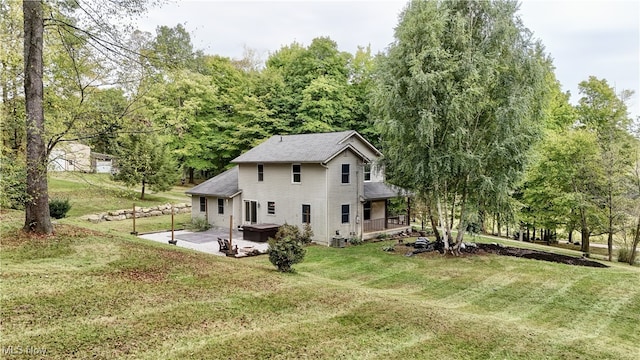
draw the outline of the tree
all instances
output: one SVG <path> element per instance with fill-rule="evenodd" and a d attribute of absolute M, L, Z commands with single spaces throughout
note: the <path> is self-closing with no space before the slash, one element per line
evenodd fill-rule
<path fill-rule="evenodd" d="M 531 144 L 539 136 L 542 105 L 545 91 L 544 80 L 547 69 L 541 48 L 516 15 L 517 3 L 513 1 L 478 2 L 472 1 L 437 2 L 412 0 L 402 13 L 395 31 L 395 39 L 381 63 L 375 97 L 387 173 L 391 182 L 421 194 L 431 194 L 435 201 L 446 249 L 450 250 L 451 226 L 447 214 L 458 206 L 458 235 L 453 252 L 459 248 L 470 214 L 469 208 L 491 200 L 506 203 L 524 169 Z"/>
<path fill-rule="evenodd" d="M 52 71 L 44 71 L 43 55 L 45 46 L 44 37 L 45 20 L 43 16 L 45 3 L 41 0 L 24 0 L 23 4 L 24 34 L 24 63 L 25 67 L 24 82 L 26 119 L 26 133 L 27 193 L 28 197 L 25 207 L 25 231 L 43 234 L 51 234 L 53 230 L 48 205 L 47 162 L 49 152 L 64 135 L 73 129 L 77 117 L 71 116 L 67 118 L 61 133 L 50 138 L 46 146 L 45 141 L 44 100 L 43 77 Z M 131 56 L 121 44 L 120 27 L 108 22 L 115 18 L 120 25 L 123 19 L 138 15 L 146 10 L 146 0 L 133 0 L 124 2 L 98 2 L 86 7 L 81 1 L 46 3 L 48 16 L 45 24 L 58 35 L 60 42 L 68 54 L 76 54 L 76 45 L 90 40 L 94 54 L 102 54 L 100 65 L 105 68 L 109 62 L 113 64 L 114 58 Z M 74 63 L 73 69 L 90 70 L 85 63 Z M 84 74 L 76 72 L 75 76 L 82 84 Z M 86 88 L 82 85 L 79 90 L 83 92 Z M 87 48 L 79 47 L 81 52 Z M 62 88 L 63 92 L 68 89 Z M 58 89 L 52 88 L 54 92 Z"/>
<path fill-rule="evenodd" d="M 525 187 L 525 197 L 536 213 L 548 222 L 570 224 L 575 223 L 580 228 L 582 243 L 581 250 L 585 253 L 589 253 L 590 236 L 595 231 L 599 230 L 602 226 L 604 216 L 601 195 L 606 183 L 603 169 L 600 162 L 601 153 L 596 135 L 591 131 L 583 129 L 573 129 L 559 134 L 548 136 L 540 152 L 538 161 L 533 165 L 531 170 L 528 174 Z"/>
<path fill-rule="evenodd" d="M 40 0 L 24 0 L 23 5 L 24 29 L 24 52 L 25 76 L 24 83 L 25 103 L 27 123 L 26 127 L 27 147 L 26 151 L 27 157 L 27 192 L 28 198 L 25 205 L 25 221 L 24 230 L 40 234 L 51 234 L 53 230 L 50 217 L 48 201 L 47 164 L 48 159 L 44 138 L 43 78 L 43 43 L 44 29 L 43 6 Z"/>
<path fill-rule="evenodd" d="M 630 154 L 632 148 L 630 144 L 631 137 L 627 130 L 631 122 L 628 116 L 627 108 L 624 99 L 632 94 L 628 91 L 623 91 L 621 97 L 616 94 L 614 89 L 608 85 L 607 81 L 603 79 L 598 79 L 593 76 L 579 84 L 579 91 L 582 95 L 576 110 L 581 125 L 594 131 L 597 135 L 601 156 L 600 162 L 606 179 L 601 196 L 602 202 L 606 208 L 606 224 L 605 229 L 607 234 L 608 252 L 608 260 L 612 261 L 613 243 L 613 236 L 619 230 L 619 226 L 624 216 L 621 199 L 625 194 L 624 179 L 631 167 Z"/>
<path fill-rule="evenodd" d="M 171 189 L 179 177 L 179 173 L 173 160 L 163 144 L 157 135 L 148 133 L 127 134 L 121 137 L 118 155 L 118 171 L 114 176 L 115 180 L 123 182 L 129 186 L 141 185 L 141 194 L 140 199 L 144 199 L 147 186 L 154 191 L 165 191 Z"/>

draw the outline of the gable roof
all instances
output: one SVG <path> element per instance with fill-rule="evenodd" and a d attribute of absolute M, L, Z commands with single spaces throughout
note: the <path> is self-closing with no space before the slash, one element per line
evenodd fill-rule
<path fill-rule="evenodd" d="M 294 162 L 307 163 L 325 163 L 345 150 L 350 149 L 364 159 L 370 160 L 348 141 L 353 137 L 357 138 L 363 145 L 367 147 L 376 154 L 381 155 L 379 151 L 359 134 L 355 131 L 351 130 L 340 132 L 307 134 L 289 135 L 277 135 L 270 138 L 236 158 L 231 162 L 238 163 L 257 163 L 261 162 L 274 163 L 290 163 Z"/>
<path fill-rule="evenodd" d="M 238 188 L 238 165 L 186 191 L 186 194 L 195 195 L 212 196 L 224 198 L 230 198 L 236 195 L 240 192 Z"/>

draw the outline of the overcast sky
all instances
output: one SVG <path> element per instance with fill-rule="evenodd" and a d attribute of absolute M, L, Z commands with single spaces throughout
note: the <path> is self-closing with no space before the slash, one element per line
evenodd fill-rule
<path fill-rule="evenodd" d="M 384 51 L 393 40 L 393 34 L 400 12 L 408 1 L 357 1 L 257 1 L 183 0 L 170 1 L 161 8 L 151 9 L 139 26 L 143 30 L 155 33 L 155 27 L 161 25 L 174 26 L 181 22 L 190 33 L 194 47 L 207 53 L 236 58 L 242 57 L 244 47 L 255 49 L 266 59 L 269 53 L 295 41 L 307 46 L 314 37 L 327 36 L 336 42 L 341 50 L 354 53 L 358 45 L 365 46 L 370 45 L 373 53 Z M 640 81 L 640 0 L 523 0 L 521 6 L 520 15 L 526 27 L 533 31 L 535 37 L 540 39 L 553 59 L 557 77 L 565 90 L 570 90 L 574 104 L 579 99 L 577 84 L 592 75 L 606 80 L 619 91 L 623 89 L 633 90 L 636 94 L 627 102 L 632 118 L 640 115 L 639 87 Z"/>

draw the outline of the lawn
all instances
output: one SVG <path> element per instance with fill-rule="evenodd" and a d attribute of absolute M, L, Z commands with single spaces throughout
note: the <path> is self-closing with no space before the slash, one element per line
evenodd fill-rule
<path fill-rule="evenodd" d="M 87 358 L 288 359 L 296 358 L 400 359 L 636 359 L 640 350 L 640 268 L 616 264 L 606 269 L 588 268 L 501 256 L 474 256 L 448 259 L 438 255 L 407 257 L 401 252 L 387 253 L 380 250 L 387 242 L 337 249 L 310 245 L 304 262 L 296 265 L 296 274 L 278 274 L 265 256 L 235 259 L 203 254 L 138 239 L 123 232 L 89 230 L 70 224 L 58 224 L 56 238 L 31 240 L 18 233 L 19 221 L 6 216 L 3 220 L 1 263 L 2 354 L 7 357 L 11 351 L 30 349 L 53 359 Z"/>
<path fill-rule="evenodd" d="M 112 181 L 109 174 L 88 174 L 73 172 L 55 172 L 49 174 L 49 198 L 69 199 L 71 206 L 68 216 L 73 217 L 92 214 L 111 210 L 130 209 L 134 203 L 138 206 L 145 207 L 169 203 L 185 203 L 190 202 L 190 198 L 184 194 L 188 187 L 176 186 L 172 191 L 159 193 L 147 193 L 144 200 L 140 200 L 140 188 L 127 188 L 120 183 Z"/>
<path fill-rule="evenodd" d="M 81 215 L 129 207 L 134 200 L 138 206 L 188 201 L 181 186 L 171 192 L 151 195 L 144 204 L 136 199 L 136 191 L 124 189 L 105 176 L 65 174 L 54 174 L 50 183 L 53 195 L 69 198 L 73 206 L 69 217 L 56 222 L 56 237 L 29 239 L 18 230 L 25 216 L 19 211 L 0 212 L 0 323 L 2 356 L 66 359 L 103 358 L 272 359 L 313 358 L 336 359 L 637 359 L 640 351 L 640 268 L 611 262 L 608 269 L 579 267 L 510 257 L 490 256 L 445 257 L 435 254 L 406 257 L 402 248 L 391 254 L 380 249 L 390 241 L 338 249 L 315 246 L 308 247 L 305 262 L 296 265 L 294 274 L 278 274 L 265 256 L 241 259 L 229 259 L 142 240 L 130 235 L 131 221 L 92 223 L 80 219 Z M 138 232 L 170 229 L 170 216 L 137 219 Z M 493 241 L 576 255 L 579 251 L 483 238 L 466 239 L 476 241 Z M 180 214 L 174 219 L 177 227 L 189 221 L 189 214 Z"/>

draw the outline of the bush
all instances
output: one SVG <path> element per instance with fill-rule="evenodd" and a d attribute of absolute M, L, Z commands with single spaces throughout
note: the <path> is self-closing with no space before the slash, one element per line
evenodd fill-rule
<path fill-rule="evenodd" d="M 363 244 L 363 240 L 361 238 L 357 237 L 352 237 L 348 239 L 348 243 L 351 245 L 359 245 Z"/>
<path fill-rule="evenodd" d="M 60 219 L 64 218 L 69 210 L 70 210 L 71 206 L 68 199 L 49 199 L 49 206 L 50 216 L 56 219 Z"/>
<path fill-rule="evenodd" d="M 313 236 L 314 235 L 311 227 L 309 223 L 306 223 L 304 226 L 302 235 L 299 238 L 302 243 L 306 245 L 307 244 L 311 243 Z"/>
<path fill-rule="evenodd" d="M 306 251 L 303 244 L 296 239 L 289 236 L 286 236 L 282 238 L 270 239 L 268 249 L 269 259 L 272 264 L 277 267 L 278 271 L 283 272 L 293 272 L 292 265 L 303 261 Z"/>
<path fill-rule="evenodd" d="M 296 226 L 285 223 L 285 224 L 279 227 L 275 237 L 278 240 L 287 237 L 298 240 L 301 240 L 301 236 L 300 229 Z"/>
<path fill-rule="evenodd" d="M 195 231 L 205 231 L 211 228 L 211 224 L 209 224 L 206 218 L 201 216 L 201 217 L 192 218 L 191 223 L 187 226 L 190 230 Z"/>
<path fill-rule="evenodd" d="M 620 247 L 618 250 L 618 254 L 617 258 L 618 262 L 629 263 L 629 262 L 631 255 L 631 250 L 627 247 Z"/>
<path fill-rule="evenodd" d="M 0 162 L 2 165 L 2 174 L 0 177 L 0 208 L 8 208 L 18 210 L 23 210 L 28 197 L 26 190 L 26 169 L 23 162 L 10 156 L 7 156 L 3 153 L 0 158 Z"/>

